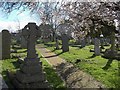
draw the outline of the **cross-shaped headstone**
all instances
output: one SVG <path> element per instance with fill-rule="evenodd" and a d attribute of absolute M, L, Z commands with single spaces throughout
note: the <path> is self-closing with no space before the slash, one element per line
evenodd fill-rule
<path fill-rule="evenodd" d="M 37 40 L 41 35 L 41 30 L 39 30 L 38 25 L 37 27 L 36 23 L 28 23 L 24 28 L 22 31 L 22 35 L 24 36 L 27 41 L 27 58 L 36 58 L 36 52 L 35 47 L 35 43 Z"/>

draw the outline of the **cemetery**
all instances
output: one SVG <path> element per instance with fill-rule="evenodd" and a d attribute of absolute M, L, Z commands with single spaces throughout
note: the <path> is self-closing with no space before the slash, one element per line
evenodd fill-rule
<path fill-rule="evenodd" d="M 12 1 L 13 2 L 0 2 L 0 55 L 0 89 L 33 89 L 83 89 L 114 90 L 118 90 L 120 87 L 120 26 L 120 1 L 114 2 L 107 2 L 103 0 L 93 2 L 90 0 L 89 2 L 69 1 L 64 0 L 60 1 L 31 1 L 27 2 L 21 0 L 16 2 Z"/>

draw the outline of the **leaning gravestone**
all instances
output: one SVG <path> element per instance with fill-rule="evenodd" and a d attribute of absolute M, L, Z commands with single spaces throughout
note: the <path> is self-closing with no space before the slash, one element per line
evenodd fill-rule
<path fill-rule="evenodd" d="M 97 38 L 95 38 L 94 47 L 95 55 L 100 55 L 100 40 Z"/>
<path fill-rule="evenodd" d="M 0 33 L 0 60 L 2 60 L 2 33 Z"/>
<path fill-rule="evenodd" d="M 14 81 L 14 85 L 18 88 L 49 88 L 48 82 L 46 80 L 44 76 L 45 76 L 42 69 L 42 63 L 38 61 L 40 61 L 40 60 L 37 55 L 36 52 L 35 47 L 35 43 L 40 36 L 41 36 L 41 32 L 38 28 L 38 26 L 34 23 L 28 23 L 28 25 L 26 25 L 22 31 L 22 35 L 24 36 L 28 43 L 27 44 L 27 56 L 24 60 L 24 63 L 20 66 L 20 70 L 17 71 L 15 77 Z"/>
<path fill-rule="evenodd" d="M 9 59 L 10 57 L 10 48 L 11 40 L 11 36 L 8 30 L 2 30 L 2 59 Z"/>

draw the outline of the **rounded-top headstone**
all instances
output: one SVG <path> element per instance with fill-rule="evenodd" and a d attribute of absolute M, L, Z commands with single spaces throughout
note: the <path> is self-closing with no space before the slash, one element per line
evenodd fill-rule
<path fill-rule="evenodd" d="M 10 34 L 8 30 L 2 30 L 2 59 L 9 59 L 10 57 L 10 50 L 11 38 Z"/>

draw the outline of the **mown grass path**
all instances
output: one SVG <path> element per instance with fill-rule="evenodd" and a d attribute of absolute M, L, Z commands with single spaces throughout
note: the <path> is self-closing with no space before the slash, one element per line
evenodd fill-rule
<path fill-rule="evenodd" d="M 47 62 L 53 66 L 57 72 L 66 83 L 67 87 L 70 88 L 105 88 L 103 84 L 102 84 L 98 81 L 96 80 L 90 75 L 82 71 L 75 67 L 71 64 L 67 62 L 63 59 L 59 57 L 55 54 L 49 50 L 48 49 L 47 50 L 45 46 L 41 45 L 37 45 L 36 47 L 38 51 L 39 49 L 44 58 L 46 58 Z"/>

